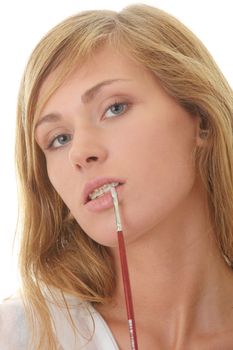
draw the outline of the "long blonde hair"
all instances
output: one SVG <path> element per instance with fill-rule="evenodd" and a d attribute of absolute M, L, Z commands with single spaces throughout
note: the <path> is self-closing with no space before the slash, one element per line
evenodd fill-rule
<path fill-rule="evenodd" d="M 20 190 L 20 225 L 22 233 L 20 264 L 24 299 L 28 313 L 33 324 L 35 316 L 40 331 L 39 341 L 35 348 L 57 350 L 55 337 L 53 333 L 52 322 L 43 292 L 42 285 L 54 288 L 62 293 L 67 293 L 93 303 L 107 303 L 111 298 L 115 287 L 114 268 L 108 248 L 102 246 L 90 239 L 70 215 L 68 209 L 49 182 L 45 159 L 34 139 L 34 119 L 53 92 L 60 85 L 67 74 L 85 60 L 93 55 L 106 44 L 119 51 L 124 52 L 150 70 L 158 79 L 169 95 L 173 96 L 180 105 L 191 113 L 197 114 L 202 118 L 203 127 L 208 129 L 208 146 L 198 150 L 196 154 L 197 166 L 207 192 L 210 212 L 217 236 L 216 238 L 222 253 L 229 261 L 233 262 L 233 117 L 233 97 L 231 88 L 203 44 L 181 23 L 170 15 L 156 8 L 144 5 L 131 5 L 118 12 L 105 10 L 85 11 L 67 19 L 51 30 L 36 47 L 30 58 L 23 77 L 19 95 L 16 146 L 16 153 Z M 46 77 L 57 68 L 61 68 L 59 78 L 43 98 L 38 99 L 40 88 Z"/>

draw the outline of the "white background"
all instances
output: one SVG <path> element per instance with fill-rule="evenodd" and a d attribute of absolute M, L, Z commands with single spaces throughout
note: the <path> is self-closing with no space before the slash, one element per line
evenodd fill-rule
<path fill-rule="evenodd" d="M 119 10 L 125 6 L 136 1 L 113 0 L 111 6 L 111 1 L 78 1 L 68 0 L 64 1 L 46 0 L 35 1 L 31 0 L 10 0 L 6 2 L 2 1 L 0 5 L 0 94 L 1 101 L 0 106 L 0 118 L 1 133 L 0 158 L 1 162 L 0 175 L 0 299 L 9 295 L 18 287 L 16 250 L 13 254 L 13 241 L 17 217 L 17 202 L 14 163 L 14 141 L 15 115 L 17 95 L 20 80 L 28 57 L 35 45 L 48 30 L 66 17 L 83 10 L 94 9 L 108 9 Z M 231 0 L 223 0 L 219 1 L 211 0 L 194 1 L 180 0 L 154 0 L 148 1 L 144 0 L 143 3 L 158 7 L 174 15 L 190 28 L 204 43 L 212 54 L 229 82 L 233 87 L 233 42 L 232 36 L 233 32 Z"/>

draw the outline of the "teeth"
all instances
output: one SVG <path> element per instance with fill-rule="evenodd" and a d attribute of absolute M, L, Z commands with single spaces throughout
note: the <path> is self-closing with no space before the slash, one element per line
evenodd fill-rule
<path fill-rule="evenodd" d="M 93 200 L 98 197 L 108 192 L 109 190 L 110 192 L 111 187 L 116 187 L 120 184 L 117 182 L 113 182 L 109 184 L 106 184 L 102 186 L 101 187 L 96 189 L 91 193 L 89 195 L 89 199 Z"/>

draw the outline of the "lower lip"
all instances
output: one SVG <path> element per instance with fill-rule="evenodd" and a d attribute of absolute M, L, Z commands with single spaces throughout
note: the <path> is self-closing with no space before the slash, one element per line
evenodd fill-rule
<path fill-rule="evenodd" d="M 85 207 L 89 210 L 93 212 L 98 212 L 105 209 L 109 209 L 109 208 L 113 207 L 113 201 L 112 196 L 110 191 L 100 197 L 90 201 L 85 204 Z M 120 202 L 121 197 L 120 197 L 123 185 L 119 185 L 121 186 L 117 186 L 116 189 L 118 195 L 118 199 Z"/>

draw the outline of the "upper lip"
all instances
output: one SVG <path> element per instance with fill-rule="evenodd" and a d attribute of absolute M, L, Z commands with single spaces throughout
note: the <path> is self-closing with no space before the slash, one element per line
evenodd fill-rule
<path fill-rule="evenodd" d="M 85 185 L 83 192 L 83 204 L 85 204 L 88 202 L 89 198 L 89 194 L 95 190 L 96 189 L 106 184 L 114 182 L 118 182 L 121 184 L 122 184 L 126 181 L 124 180 L 119 178 L 113 177 L 99 177 L 92 180 Z"/>

